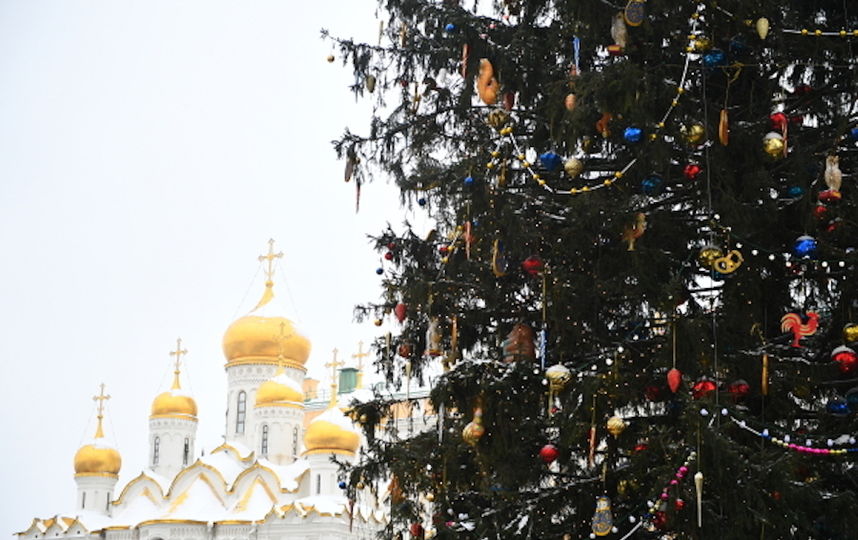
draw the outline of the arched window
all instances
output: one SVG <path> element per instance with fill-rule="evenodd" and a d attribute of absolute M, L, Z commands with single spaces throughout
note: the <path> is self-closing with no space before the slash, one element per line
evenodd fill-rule
<path fill-rule="evenodd" d="M 153 442 L 152 465 L 157 466 L 159 462 L 159 456 L 160 438 L 156 436 Z"/>
<path fill-rule="evenodd" d="M 297 457 L 298 451 L 298 435 L 299 431 L 297 426 L 296 425 L 293 429 L 293 445 L 292 452 L 293 458 Z"/>
<path fill-rule="evenodd" d="M 269 428 L 267 424 L 262 425 L 261 444 L 260 452 L 263 457 L 268 457 L 268 446 Z"/>
<path fill-rule="evenodd" d="M 83 492 L 82 494 L 81 507 L 83 509 L 85 509 L 86 496 L 86 492 Z"/>
<path fill-rule="evenodd" d="M 238 395 L 237 402 L 237 407 L 236 424 L 235 429 L 236 433 L 243 434 L 245 430 L 246 404 L 246 395 L 245 391 L 240 391 Z"/>
<path fill-rule="evenodd" d="M 187 466 L 189 461 L 190 453 L 190 443 L 189 438 L 185 438 L 184 440 L 183 459 L 183 466 Z"/>
<path fill-rule="evenodd" d="M 317 474 L 316 491 L 316 495 L 320 494 L 321 490 L 321 475 L 319 474 Z"/>
<path fill-rule="evenodd" d="M 106 496 L 106 505 L 105 510 L 109 512 L 110 504 L 110 495 L 109 492 Z"/>

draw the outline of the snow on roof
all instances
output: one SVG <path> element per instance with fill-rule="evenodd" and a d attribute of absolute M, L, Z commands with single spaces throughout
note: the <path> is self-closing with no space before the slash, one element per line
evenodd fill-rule
<path fill-rule="evenodd" d="M 314 419 L 311 424 L 321 421 L 325 421 L 331 423 L 344 430 L 358 433 L 351 420 L 343 414 L 343 412 L 337 407 L 330 407 Z"/>
<path fill-rule="evenodd" d="M 132 526 L 145 521 L 156 519 L 161 512 L 158 506 L 145 496 L 138 496 L 129 501 L 120 512 L 116 514 L 110 523 L 97 527 L 102 528 L 108 526 Z M 88 521 L 83 522 L 91 529 Z"/>
<path fill-rule="evenodd" d="M 231 453 L 224 451 L 205 455 L 199 458 L 199 461 L 206 465 L 210 466 L 220 472 L 228 486 L 231 486 L 237 477 L 246 467 L 244 463 L 236 459 Z"/>
<path fill-rule="evenodd" d="M 303 390 L 301 386 L 295 380 L 291 378 L 284 372 L 277 375 L 271 379 L 272 381 L 282 385 L 287 386 L 303 394 Z"/>
<path fill-rule="evenodd" d="M 216 494 L 206 480 L 198 476 L 187 490 L 170 498 L 172 502 L 166 512 L 162 514 L 161 519 L 181 519 L 203 521 L 215 521 L 227 519 L 227 513 L 220 498 Z"/>
<path fill-rule="evenodd" d="M 146 468 L 141 471 L 141 473 L 155 481 L 159 486 L 161 488 L 162 492 L 166 494 L 173 480 L 174 479 L 169 479 L 157 473 L 150 468 Z"/>
<path fill-rule="evenodd" d="M 309 462 L 305 459 L 299 459 L 288 465 L 277 465 L 266 459 L 260 459 L 259 463 L 275 472 L 280 481 L 280 489 L 288 491 L 297 491 L 300 477 L 309 469 Z"/>
<path fill-rule="evenodd" d="M 319 514 L 336 515 L 348 512 L 347 501 L 346 497 L 341 495 L 316 495 L 295 500 L 295 504 L 307 509 L 311 507 Z"/>
<path fill-rule="evenodd" d="M 252 521 L 264 519 L 271 509 L 275 504 L 277 500 L 277 494 L 270 492 L 263 481 L 256 477 L 246 492 L 242 494 L 230 511 L 229 516 L 229 520 L 245 520 Z"/>

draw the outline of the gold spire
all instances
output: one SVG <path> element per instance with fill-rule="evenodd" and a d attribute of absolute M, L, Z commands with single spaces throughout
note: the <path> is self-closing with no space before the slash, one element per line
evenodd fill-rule
<path fill-rule="evenodd" d="M 331 393 L 329 405 L 329 408 L 334 408 L 337 404 L 337 381 L 338 383 L 337 370 L 338 367 L 344 365 L 344 362 L 337 360 L 338 349 L 334 348 L 332 352 L 333 354 L 333 358 L 331 362 L 325 364 L 325 367 L 331 367 Z"/>
<path fill-rule="evenodd" d="M 112 396 L 104 394 L 105 384 L 101 382 L 100 387 L 100 392 L 98 396 L 93 396 L 93 401 L 98 401 L 97 418 L 97 428 L 95 436 L 96 440 L 104 437 L 103 429 L 104 407 L 104 401 L 110 399 Z"/>
<path fill-rule="evenodd" d="M 261 299 L 253 310 L 254 311 L 268 303 L 273 297 L 273 286 L 274 264 L 275 259 L 282 258 L 283 256 L 283 252 L 274 253 L 274 240 L 269 238 L 269 249 L 267 255 L 261 255 L 257 258 L 260 262 L 267 261 L 265 290 Z"/>
<path fill-rule="evenodd" d="M 176 350 L 169 352 L 170 356 L 175 356 L 174 380 L 173 382 L 172 389 L 175 390 L 180 389 L 180 366 L 181 356 L 187 354 L 188 350 L 180 348 L 182 342 L 181 338 L 177 338 Z"/>
<path fill-rule="evenodd" d="M 359 340 L 358 345 L 358 352 L 351 357 L 357 359 L 357 370 L 358 368 L 356 388 L 359 389 L 363 388 L 363 358 L 369 356 L 369 352 L 363 352 L 362 349 L 364 342 Z"/>

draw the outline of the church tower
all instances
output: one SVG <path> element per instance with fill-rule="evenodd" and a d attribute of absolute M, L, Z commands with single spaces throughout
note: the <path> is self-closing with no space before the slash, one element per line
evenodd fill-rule
<path fill-rule="evenodd" d="M 171 389 L 158 395 L 153 401 L 149 421 L 150 432 L 149 441 L 149 466 L 156 473 L 166 478 L 172 478 L 183 468 L 194 462 L 195 440 L 197 425 L 197 406 L 193 398 L 182 390 L 180 379 L 181 356 L 188 353 L 181 346 L 181 339 L 178 339 L 176 349 L 169 354 L 175 357 L 174 377 Z"/>
<path fill-rule="evenodd" d="M 300 334 L 290 320 L 272 313 L 271 301 L 274 297 L 274 261 L 283 256 L 282 252 L 274 254 L 273 240 L 269 240 L 269 254 L 259 256 L 259 260 L 267 262 L 265 287 L 261 298 L 251 312 L 233 322 L 226 331 L 223 340 L 228 385 L 225 438 L 228 444 L 243 445 L 245 449 L 262 453 L 262 443 L 267 435 L 269 457 L 274 453 L 283 453 L 282 461 L 287 462 L 292 454 L 279 447 L 275 451 L 272 445 L 275 435 L 266 420 L 278 423 L 277 430 L 284 430 L 292 421 L 290 407 L 278 405 L 280 411 L 274 415 L 271 400 L 280 403 L 295 403 L 296 395 L 281 395 L 283 388 L 276 389 L 274 397 L 260 396 L 269 400 L 257 407 L 257 392 L 265 382 L 278 377 L 281 382 L 300 391 L 306 372 L 305 364 L 309 356 L 311 347 L 309 340 Z M 279 432 L 276 436 L 279 442 L 284 437 L 291 442 L 295 435 L 293 426 L 293 433 Z M 300 421 L 293 420 L 300 430 Z"/>
<path fill-rule="evenodd" d="M 101 384 L 99 395 L 92 398 L 98 402 L 97 417 L 97 427 L 94 437 L 80 448 L 76 453 L 74 459 L 75 481 L 77 485 L 77 510 L 91 512 L 103 515 L 109 515 L 114 489 L 121 466 L 121 457 L 118 451 L 105 441 L 103 429 L 104 402 L 111 397 L 104 393 L 105 384 Z"/>
<path fill-rule="evenodd" d="M 333 360 L 324 365 L 332 370 L 331 396 L 327 409 L 313 420 L 307 428 L 304 438 L 304 456 L 310 465 L 309 496 L 335 496 L 341 493 L 339 486 L 339 466 L 330 459 L 336 455 L 339 461 L 352 462 L 360 443 L 360 435 L 349 418 L 345 416 L 338 406 L 337 381 L 337 368 L 344 363 L 337 361 L 337 349 L 333 349 Z"/>

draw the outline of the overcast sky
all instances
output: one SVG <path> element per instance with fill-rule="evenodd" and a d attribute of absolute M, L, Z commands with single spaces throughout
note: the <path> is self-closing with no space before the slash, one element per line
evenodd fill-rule
<path fill-rule="evenodd" d="M 381 182 L 364 187 L 360 215 L 354 212 L 354 185 L 343 183 L 342 169 L 329 144 L 348 125 L 360 131 L 367 125 L 368 107 L 356 104 L 349 91 L 350 70 L 324 61 L 332 48 L 318 37 L 322 26 L 338 34 L 374 41 L 378 28 L 373 0 L 273 1 L 4 0 L 0 2 L 0 339 L 2 403 L 0 538 L 25 529 L 33 518 L 74 512 L 73 455 L 94 430 L 93 396 L 102 380 L 109 389 L 107 436 L 119 446 L 123 461 L 118 488 L 138 474 L 146 463 L 149 408 L 154 397 L 170 385 L 170 353 L 180 335 L 188 351 L 185 375 L 199 406 L 198 448 L 210 449 L 220 443 L 226 402 L 221 337 L 231 321 L 253 308 L 265 282 L 257 261 L 272 236 L 285 254 L 277 273 L 278 303 L 313 342 L 310 367 L 324 364 L 334 346 L 350 356 L 360 338 L 368 343 L 380 330 L 370 323 L 352 324 L 352 305 L 376 298 L 378 257 L 369 249 L 366 234 L 403 219 L 394 187 Z"/>

